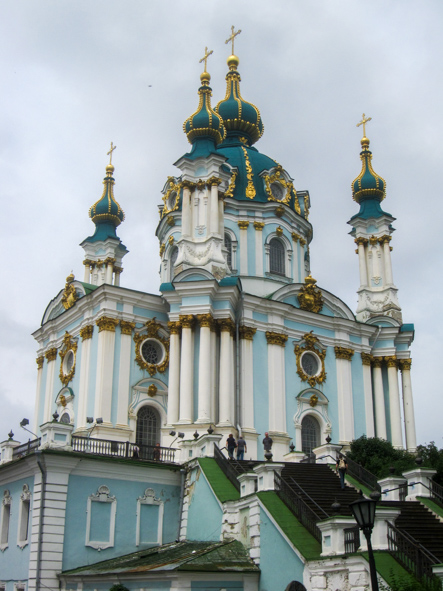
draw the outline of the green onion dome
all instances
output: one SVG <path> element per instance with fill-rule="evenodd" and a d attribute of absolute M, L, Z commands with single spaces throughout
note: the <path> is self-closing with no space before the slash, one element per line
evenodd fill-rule
<path fill-rule="evenodd" d="M 353 198 L 359 205 L 362 201 L 369 200 L 375 200 L 380 202 L 386 197 L 386 181 L 373 170 L 371 161 L 372 159 L 372 154 L 369 148 L 369 140 L 367 137 L 363 137 L 361 141 L 362 149 L 360 156 L 362 163 L 362 170 L 352 184 L 352 190 Z"/>
<path fill-rule="evenodd" d="M 205 70 L 200 77 L 202 85 L 198 90 L 199 98 L 199 104 L 196 112 L 192 115 L 184 122 L 183 127 L 189 141 L 192 145 L 197 139 L 210 139 L 214 141 L 216 145 L 222 142 L 226 134 L 222 119 L 211 107 L 210 97 L 212 96 L 212 90 L 209 85 L 210 79 L 210 75 Z"/>
<path fill-rule="evenodd" d="M 249 147 L 258 140 L 263 135 L 264 127 L 259 110 L 256 106 L 246 101 L 241 97 L 240 90 L 240 75 L 237 71 L 239 60 L 237 56 L 231 55 L 227 61 L 229 71 L 226 76 L 227 86 L 225 99 L 219 102 L 214 110 L 222 117 L 227 134 L 227 139 L 233 136 L 244 137 Z"/>
<path fill-rule="evenodd" d="M 125 215 L 122 209 L 115 199 L 113 189 L 115 181 L 112 175 L 114 171 L 114 167 L 111 163 L 106 166 L 106 176 L 103 181 L 104 189 L 101 198 L 90 208 L 89 215 L 96 226 L 95 232 L 93 236 L 86 239 L 93 242 L 110 238 L 118 239 L 116 232 L 116 228 L 125 219 Z"/>

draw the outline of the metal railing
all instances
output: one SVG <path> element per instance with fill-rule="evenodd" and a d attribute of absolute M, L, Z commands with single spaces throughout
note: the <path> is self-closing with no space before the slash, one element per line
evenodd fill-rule
<path fill-rule="evenodd" d="M 300 495 L 301 499 L 307 499 L 310 503 L 310 504 L 315 506 L 315 510 L 317 511 L 318 515 L 322 515 L 321 519 L 326 519 L 330 517 L 330 515 L 309 495 L 298 483 L 292 476 L 283 478 L 283 479 L 289 487 L 293 490 L 296 495 Z"/>
<path fill-rule="evenodd" d="M 431 484 L 430 491 L 433 499 L 443 506 L 443 486 L 432 480 L 431 479 Z"/>
<path fill-rule="evenodd" d="M 399 530 L 387 521 L 388 531 L 388 550 L 405 568 L 414 574 L 417 579 L 429 582 L 435 579 L 432 569 L 433 565 L 440 563 L 438 559 L 411 536 L 405 532 Z"/>
<path fill-rule="evenodd" d="M 377 481 L 377 477 L 358 463 L 346 457 L 346 460 L 348 467 L 347 473 L 358 481 L 372 490 L 376 490 L 381 493 L 381 488 Z"/>
<path fill-rule="evenodd" d="M 279 496 L 291 510 L 304 527 L 321 543 L 322 536 L 320 529 L 316 526 L 317 522 L 325 518 L 324 516 L 320 516 L 312 509 L 303 500 L 278 473 L 275 473 L 275 488 Z"/>
<path fill-rule="evenodd" d="M 357 552 L 360 545 L 360 531 L 358 526 L 356 527 L 348 528 L 344 529 L 345 550 L 345 554 L 349 554 Z"/>
<path fill-rule="evenodd" d="M 33 440 L 28 440 L 28 442 L 20 445 L 14 448 L 12 454 L 13 458 L 17 458 L 25 456 L 36 451 L 41 443 L 41 437 Z"/>
<path fill-rule="evenodd" d="M 239 474 L 236 471 L 231 464 L 231 461 L 226 458 L 216 444 L 214 444 L 214 458 L 218 465 L 225 475 L 235 487 L 240 492 L 240 483 L 237 478 Z"/>
<path fill-rule="evenodd" d="M 72 436 L 71 443 L 73 451 L 111 457 L 131 458 L 136 459 L 168 462 L 175 463 L 175 449 L 132 443 L 128 441 L 115 441 L 76 436 Z"/>

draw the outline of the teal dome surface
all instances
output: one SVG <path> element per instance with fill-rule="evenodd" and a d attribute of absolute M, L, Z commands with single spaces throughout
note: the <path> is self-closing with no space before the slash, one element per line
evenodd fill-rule
<path fill-rule="evenodd" d="M 101 240 L 105 240 L 110 237 L 119 240 L 116 234 L 116 227 L 125 219 L 125 215 L 122 209 L 115 199 L 113 189 L 115 181 L 112 175 L 114 171 L 114 167 L 111 163 L 106 166 L 106 176 L 103 181 L 104 189 L 101 198 L 89 209 L 89 215 L 96 226 L 95 232 L 93 236 L 86 239 L 90 242 L 95 242 Z"/>
<path fill-rule="evenodd" d="M 192 115 L 184 122 L 183 127 L 190 143 L 194 144 L 197 139 L 209 139 L 213 141 L 217 144 L 221 143 L 226 134 L 222 119 L 211 107 L 210 97 L 212 96 L 212 91 L 209 86 L 210 76 L 207 72 L 202 72 L 201 77 L 202 86 L 199 89 L 199 104 L 196 112 Z"/>
<path fill-rule="evenodd" d="M 363 137 L 361 141 L 362 149 L 360 156 L 362 163 L 362 170 L 352 184 L 353 199 L 358 203 L 360 203 L 365 200 L 372 199 L 380 202 L 385 198 L 386 192 L 386 181 L 374 171 L 371 162 L 372 158 L 372 154 L 369 148 L 369 138 Z"/>

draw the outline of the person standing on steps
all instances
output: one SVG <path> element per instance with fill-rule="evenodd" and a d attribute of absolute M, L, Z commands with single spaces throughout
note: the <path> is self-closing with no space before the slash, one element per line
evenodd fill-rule
<path fill-rule="evenodd" d="M 237 444 L 237 460 L 242 461 L 240 460 L 244 460 L 244 453 L 247 452 L 247 447 L 246 442 L 241 435 L 238 437 Z"/>
<path fill-rule="evenodd" d="M 226 445 L 228 452 L 229 459 L 232 460 L 234 459 L 234 452 L 237 445 L 236 441 L 232 434 L 232 432 L 227 439 L 226 441 Z"/>
<path fill-rule="evenodd" d="M 345 458 L 343 454 L 339 454 L 339 456 L 336 462 L 336 472 L 338 472 L 340 477 L 340 482 L 342 490 L 343 489 L 345 488 L 345 475 L 347 471 L 348 467 L 348 465 Z"/>
<path fill-rule="evenodd" d="M 271 437 L 270 438 L 268 432 L 265 432 L 265 436 L 262 442 L 264 447 L 264 451 L 266 452 L 270 452 L 272 447 L 273 441 Z"/>

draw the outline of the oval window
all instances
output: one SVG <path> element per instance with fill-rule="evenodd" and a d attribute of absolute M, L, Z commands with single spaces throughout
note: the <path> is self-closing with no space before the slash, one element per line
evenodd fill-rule
<path fill-rule="evenodd" d="M 161 363 L 164 357 L 164 351 L 163 347 L 160 342 L 153 339 L 149 339 L 144 341 L 141 347 L 141 353 L 143 358 L 146 363 L 154 365 Z"/>
<path fill-rule="evenodd" d="M 318 373 L 320 364 L 317 356 L 312 353 L 308 352 L 304 353 L 301 359 L 301 365 L 304 372 L 309 376 L 314 376 Z"/>

